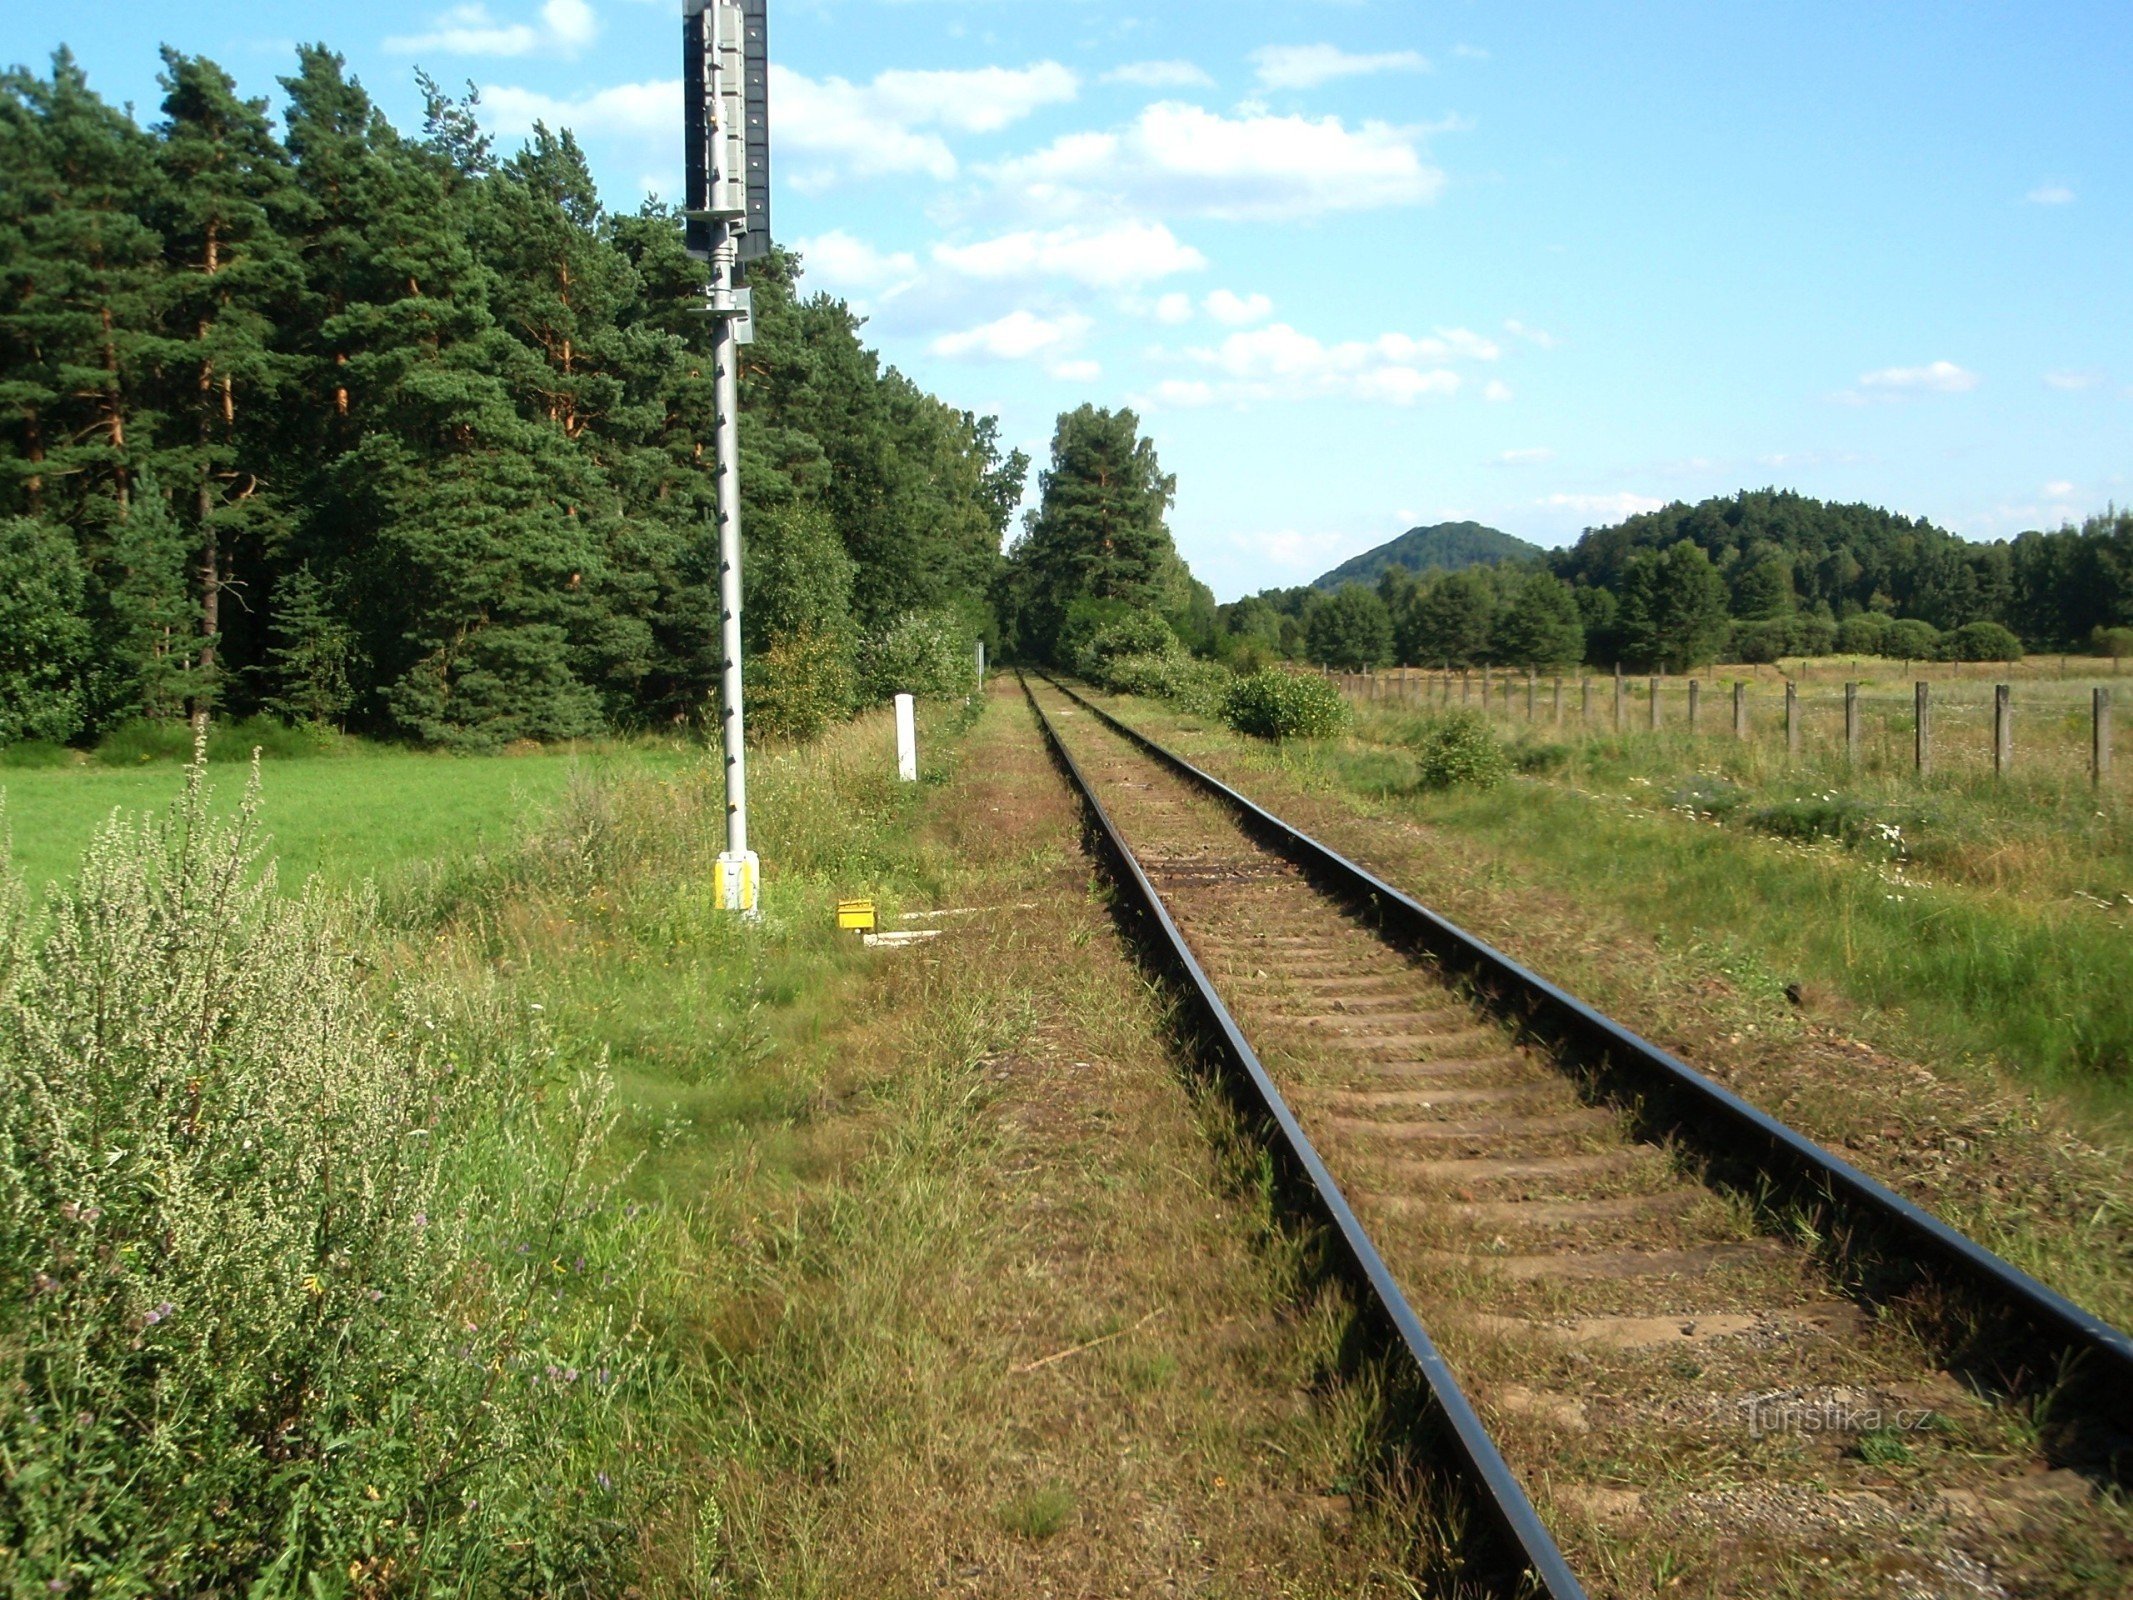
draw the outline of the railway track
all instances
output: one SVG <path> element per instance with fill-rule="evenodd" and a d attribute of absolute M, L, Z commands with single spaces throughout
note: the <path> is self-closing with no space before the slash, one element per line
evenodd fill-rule
<path fill-rule="evenodd" d="M 1841 1162 L 1057 685 L 1024 683 L 1032 704 L 1158 954 L 1183 979 L 1225 1056 L 1405 1361 L 1428 1386 L 1433 1419 L 1490 1549 L 1467 1579 L 1553 1595 L 2120 1595 L 2133 1591 L 2133 1520 L 2122 1492 L 2126 1410 L 2133 1405 L 2133 1342 Z"/>

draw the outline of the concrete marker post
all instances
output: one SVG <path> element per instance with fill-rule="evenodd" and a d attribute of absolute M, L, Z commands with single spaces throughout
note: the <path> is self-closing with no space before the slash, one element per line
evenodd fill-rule
<path fill-rule="evenodd" d="M 1914 689 L 1914 770 L 1921 778 L 1931 771 L 1930 683 L 1922 679 L 1916 681 Z"/>
<path fill-rule="evenodd" d="M 1623 731 L 1625 707 L 1625 690 L 1621 667 L 1619 663 L 1615 667 L 1613 683 L 1613 729 L 1618 734 Z"/>
<path fill-rule="evenodd" d="M 1649 681 L 1648 727 L 1652 730 L 1658 730 L 1661 725 L 1661 677 L 1653 676 Z"/>
<path fill-rule="evenodd" d="M 2011 767 L 2013 752 L 2011 712 L 2011 685 L 2003 683 L 1995 686 L 1994 709 L 1994 773 L 1996 778 L 2005 779 Z"/>
<path fill-rule="evenodd" d="M 897 748 L 898 776 L 901 781 L 916 781 L 918 777 L 918 763 L 915 727 L 915 699 L 911 693 L 897 693 L 894 699 L 894 707 Z"/>
<path fill-rule="evenodd" d="M 1749 738 L 1749 729 L 1745 694 L 1746 682 L 1737 678 L 1733 681 L 1732 704 L 1733 733 L 1736 740 L 1745 741 Z"/>
<path fill-rule="evenodd" d="M 2109 688 L 2098 686 L 2092 690 L 2092 784 L 2099 788 L 2106 782 L 2110 768 L 2112 750 L 2111 693 Z"/>
<path fill-rule="evenodd" d="M 1688 728 L 1692 734 L 1697 733 L 1699 726 L 1701 689 L 1701 679 L 1690 678 L 1687 688 Z"/>
<path fill-rule="evenodd" d="M 1800 748 L 1800 729 L 1797 682 L 1789 677 L 1785 685 L 1785 739 L 1788 758 L 1797 758 Z"/>

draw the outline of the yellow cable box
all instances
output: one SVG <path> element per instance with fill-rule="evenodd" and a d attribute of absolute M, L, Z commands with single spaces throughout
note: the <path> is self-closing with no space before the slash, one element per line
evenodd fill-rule
<path fill-rule="evenodd" d="M 839 901 L 837 907 L 837 926 L 840 930 L 857 931 L 873 931 L 877 925 L 875 902 L 871 898 Z"/>

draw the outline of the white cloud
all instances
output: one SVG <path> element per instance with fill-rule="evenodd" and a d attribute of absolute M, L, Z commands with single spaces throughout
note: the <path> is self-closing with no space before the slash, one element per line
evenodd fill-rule
<path fill-rule="evenodd" d="M 884 252 L 838 228 L 826 233 L 794 241 L 794 247 L 802 256 L 808 285 L 839 291 L 895 291 L 913 282 L 919 269 L 915 256 L 907 252 Z"/>
<path fill-rule="evenodd" d="M 494 18 L 483 3 L 457 5 L 437 18 L 428 33 L 387 38 L 385 48 L 394 53 L 517 56 L 551 52 L 574 55 L 596 37 L 599 25 L 588 0 L 544 0 L 536 22 L 503 23 Z"/>
<path fill-rule="evenodd" d="M 1059 362 L 1050 369 L 1051 377 L 1065 381 L 1079 383 L 1095 382 L 1101 375 L 1101 366 L 1097 361 L 1090 359 L 1077 359 Z"/>
<path fill-rule="evenodd" d="M 1182 292 L 1173 291 L 1162 295 L 1155 304 L 1154 313 L 1158 321 L 1170 325 L 1176 325 L 1189 321 L 1193 313 L 1191 298 Z"/>
<path fill-rule="evenodd" d="M 487 85 L 480 89 L 482 117 L 498 132 L 510 134 L 528 133 L 536 121 L 585 133 L 615 133 L 656 137 L 679 129 L 682 110 L 680 81 L 676 79 L 610 86 L 569 100 L 511 86 Z"/>
<path fill-rule="evenodd" d="M 1257 114 L 1230 117 L 1183 103 L 1165 102 L 1146 107 L 1133 123 L 1118 131 L 1067 134 L 1029 155 L 990 168 L 994 180 L 1040 209 L 1070 212 L 1102 208 L 1198 215 L 1227 220 L 1292 220 L 1305 215 L 1419 203 L 1434 199 L 1444 186 L 1444 174 L 1425 161 L 1412 131 L 1373 121 L 1350 128 L 1339 119 Z"/>
<path fill-rule="evenodd" d="M 1496 459 L 1500 465 L 1514 465 L 1542 464 L 1554 460 L 1555 451 L 1547 447 L 1525 447 L 1503 450 Z"/>
<path fill-rule="evenodd" d="M 1357 55 L 1324 43 L 1298 46 L 1265 46 L 1251 53 L 1260 85 L 1270 89 L 1310 89 L 1341 78 L 1395 71 L 1425 71 L 1429 64 L 1425 58 L 1413 50 Z"/>
<path fill-rule="evenodd" d="M 1604 516 L 1618 519 L 1661 509 L 1667 502 L 1625 491 L 1600 494 L 1580 494 L 1558 493 L 1547 496 L 1534 503 L 1543 507 L 1573 511 L 1582 516 Z"/>
<path fill-rule="evenodd" d="M 2094 371 L 2079 371 L 2063 370 L 2047 373 L 2044 377 L 2045 384 L 2053 389 L 2070 392 L 2082 391 L 2100 386 L 2104 380 L 2102 374 Z"/>
<path fill-rule="evenodd" d="M 1079 81 L 1069 69 L 1048 60 L 1023 69 L 991 67 L 964 71 L 888 71 L 861 85 L 833 76 L 817 80 L 774 63 L 770 69 L 777 152 L 802 158 L 798 186 L 818 188 L 840 177 L 869 177 L 916 172 L 944 181 L 957 173 L 958 161 L 935 127 L 963 133 L 994 133 L 1046 105 L 1074 99 Z"/>
<path fill-rule="evenodd" d="M 1147 88 L 1173 88 L 1212 87 L 1215 81 L 1209 74 L 1192 62 L 1184 60 L 1151 60 L 1125 64 L 1104 74 L 1101 81 Z"/>
<path fill-rule="evenodd" d="M 1228 334 L 1218 345 L 1188 350 L 1190 360 L 1215 372 L 1214 378 L 1176 377 L 1158 384 L 1153 395 L 1158 403 L 1183 407 L 1227 402 L 1332 397 L 1399 406 L 1458 393 L 1465 379 L 1447 363 L 1460 359 L 1493 359 L 1497 347 L 1465 330 L 1447 330 L 1422 338 L 1392 331 L 1372 339 L 1328 344 L 1283 322 Z"/>
<path fill-rule="evenodd" d="M 1454 47 L 1452 54 L 1459 59 L 1485 62 L 1491 59 L 1491 54 L 1487 49 L 1462 43 Z"/>
<path fill-rule="evenodd" d="M 1541 349 L 1554 349 L 1559 342 L 1554 336 L 1542 329 L 1528 325 L 1516 319 L 1507 319 L 1504 325 L 1506 331 L 1514 337 L 1521 339 Z"/>
<path fill-rule="evenodd" d="M 1196 249 L 1179 241 L 1163 223 L 1127 220 L 1095 231 L 1069 227 L 1043 232 L 1025 230 L 968 245 L 937 244 L 932 251 L 934 261 L 964 276 L 987 280 L 1017 279 L 1044 276 L 1064 277 L 1091 287 L 1125 287 L 1207 267 L 1206 258 Z"/>
<path fill-rule="evenodd" d="M 941 335 L 929 346 L 934 354 L 950 358 L 987 358 L 1001 360 L 1018 360 L 1055 351 L 1078 341 L 1092 325 L 1091 318 L 1074 313 L 1048 319 L 1026 310 L 1019 309 L 999 319 L 968 330 Z"/>
<path fill-rule="evenodd" d="M 2050 500 L 2067 500 L 2073 498 L 2076 487 L 2072 482 L 2064 480 L 2055 480 L 2044 485 L 2042 492 Z"/>
<path fill-rule="evenodd" d="M 1202 301 L 1203 308 L 1214 320 L 1228 326 L 1244 326 L 1264 320 L 1273 311 L 1272 301 L 1265 294 L 1256 292 L 1242 297 L 1225 288 L 1215 290 Z"/>
<path fill-rule="evenodd" d="M 1923 366 L 1886 368 L 1862 374 L 1858 380 L 1858 389 L 1870 395 L 1892 397 L 1918 393 L 1936 393 L 1949 394 L 1969 392 L 1977 387 L 1980 380 L 1978 375 L 1948 360 L 1937 360 Z"/>
<path fill-rule="evenodd" d="M 2060 184 L 2049 184 L 2032 189 L 2025 197 L 2028 203 L 2050 206 L 2062 205 L 2072 203 L 2076 198 L 2075 192 L 2068 186 Z"/>
<path fill-rule="evenodd" d="M 1513 398 L 1513 393 L 1509 385 L 1500 379 L 1491 379 L 1483 389 L 1483 399 L 1493 403 L 1507 402 Z"/>

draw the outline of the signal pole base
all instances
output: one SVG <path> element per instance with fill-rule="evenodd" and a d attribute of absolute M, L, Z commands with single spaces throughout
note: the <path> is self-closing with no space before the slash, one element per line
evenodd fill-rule
<path fill-rule="evenodd" d="M 719 909 L 740 913 L 751 918 L 759 915 L 758 896 L 761 869 L 758 854 L 752 851 L 737 852 L 721 852 L 716 864 L 714 876 L 715 899 Z"/>

